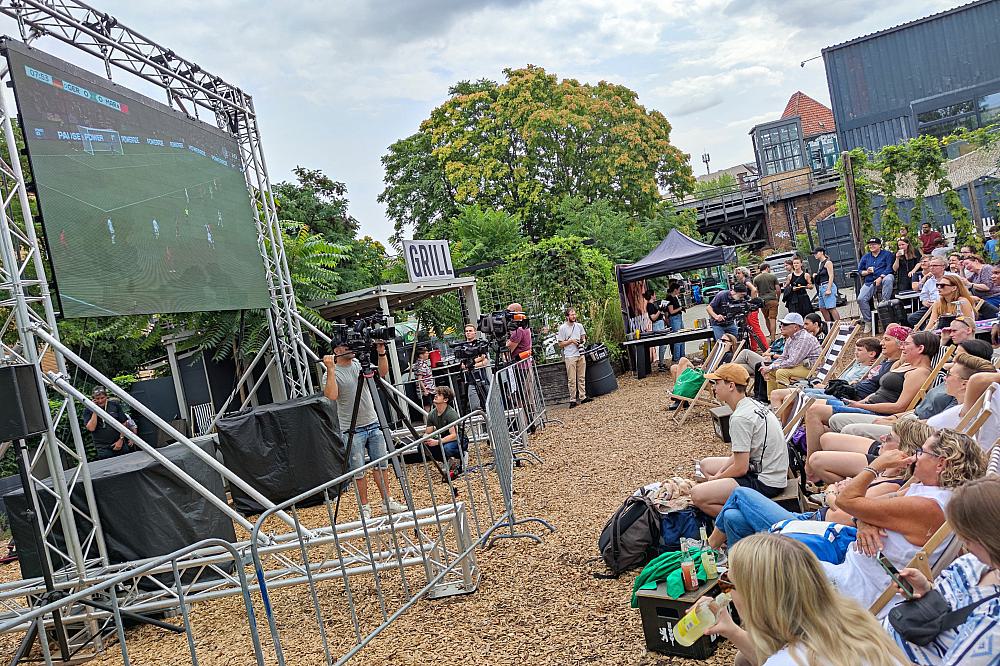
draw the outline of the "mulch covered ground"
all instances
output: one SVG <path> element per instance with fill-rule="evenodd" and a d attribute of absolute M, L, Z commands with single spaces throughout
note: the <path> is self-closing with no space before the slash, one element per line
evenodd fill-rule
<path fill-rule="evenodd" d="M 531 445 L 545 463 L 515 469 L 516 511 L 519 517 L 539 516 L 558 528 L 539 545 L 526 540 L 500 540 L 494 548 L 477 553 L 482 579 L 476 593 L 438 601 L 424 600 L 408 611 L 351 662 L 361 664 L 582 664 L 729 664 L 735 652 L 723 644 L 711 661 L 698 662 L 646 652 L 638 612 L 628 606 L 634 575 L 626 574 L 618 580 L 595 579 L 592 574 L 605 571 L 602 563 L 589 561 L 597 555 L 596 540 L 606 519 L 637 486 L 676 475 L 690 476 L 696 457 L 725 454 L 728 449 L 714 437 L 709 419 L 702 410 L 679 429 L 667 420 L 665 392 L 670 382 L 663 373 L 638 382 L 629 376 L 619 378 L 620 390 L 576 409 L 554 409 L 550 415 L 561 420 L 533 437 Z M 240 598 L 197 604 L 192 610 L 200 664 L 221 666 L 254 663 Z M 282 643 L 287 664 L 311 665 L 324 663 L 307 588 L 276 591 L 272 598 L 282 626 Z M 188 663 L 186 640 L 146 626 L 128 630 L 129 653 L 134 665 Z M 326 629 L 335 659 L 350 647 L 353 636 L 350 620 L 336 610 L 343 607 L 340 582 L 324 585 L 320 601 L 327 617 Z M 374 627 L 380 619 L 360 576 L 354 592 Z M 96 663 L 119 664 L 120 650 L 113 646 Z M 262 612 L 257 616 L 267 654 L 273 654 Z M 393 598 L 399 586 L 387 575 L 383 592 Z M 0 652 L 5 652 L 11 637 L 2 637 Z"/>

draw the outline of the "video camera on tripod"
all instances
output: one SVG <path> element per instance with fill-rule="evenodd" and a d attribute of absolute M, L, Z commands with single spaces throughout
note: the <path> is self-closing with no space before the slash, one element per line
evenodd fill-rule
<path fill-rule="evenodd" d="M 361 362 L 365 362 L 373 348 L 375 341 L 392 341 L 396 336 L 395 328 L 387 325 L 387 319 L 381 315 L 371 315 L 366 317 L 360 317 L 348 323 L 342 324 L 334 324 L 334 328 L 331 338 L 331 347 L 346 346 L 352 350 Z"/>
<path fill-rule="evenodd" d="M 479 357 L 487 355 L 490 349 L 490 343 L 485 340 L 476 340 L 472 341 L 465 341 L 452 344 L 451 347 L 457 360 L 461 362 L 474 361 Z"/>
<path fill-rule="evenodd" d="M 757 298 L 746 298 L 748 299 L 732 300 L 728 301 L 725 308 L 726 312 L 724 314 L 726 318 L 735 321 L 744 320 L 752 313 L 762 308 L 765 305 L 763 299 Z"/>
<path fill-rule="evenodd" d="M 496 340 L 503 340 L 518 328 L 527 328 L 530 324 L 528 316 L 522 312 L 512 312 L 508 310 L 503 310 L 481 316 L 477 325 L 477 329 L 484 334 Z"/>

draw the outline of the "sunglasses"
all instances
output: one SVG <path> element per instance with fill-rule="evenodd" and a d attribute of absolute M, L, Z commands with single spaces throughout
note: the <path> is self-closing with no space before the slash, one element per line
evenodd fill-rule
<path fill-rule="evenodd" d="M 727 593 L 735 589 L 735 585 L 731 581 L 729 577 L 729 571 L 720 574 L 718 581 L 718 585 L 721 592 Z"/>

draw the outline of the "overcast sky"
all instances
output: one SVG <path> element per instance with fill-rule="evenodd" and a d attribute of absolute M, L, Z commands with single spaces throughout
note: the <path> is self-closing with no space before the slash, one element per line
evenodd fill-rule
<path fill-rule="evenodd" d="M 864 0 L 365 0 L 354 2 L 239 0 L 91 0 L 93 4 L 134 29 L 249 92 L 254 97 L 272 182 L 289 179 L 295 165 L 319 169 L 348 186 L 352 210 L 364 233 L 384 242 L 393 230 L 376 198 L 383 188 L 380 159 L 389 144 L 414 132 L 457 80 L 487 78 L 501 81 L 503 68 L 535 64 L 558 76 L 588 82 L 613 81 L 638 91 L 640 104 L 662 111 L 673 125 L 672 142 L 691 155 L 695 173 L 704 173 L 701 153 L 710 152 L 713 171 L 753 159 L 748 131 L 754 124 L 778 118 L 792 92 L 800 90 L 829 106 L 829 94 L 821 58 L 800 65 L 800 61 L 819 55 L 821 48 L 955 6 L 955 0 L 919 0 L 885 4 Z M 68 53 L 49 39 L 35 44 L 66 58 Z M 100 73 L 100 62 L 72 57 L 73 61 Z M 3 17 L 5 34 L 17 34 L 16 23 Z"/>

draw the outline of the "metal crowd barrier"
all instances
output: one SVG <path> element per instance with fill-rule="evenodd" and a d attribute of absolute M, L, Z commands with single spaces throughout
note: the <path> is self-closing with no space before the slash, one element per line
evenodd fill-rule
<path fill-rule="evenodd" d="M 351 659 L 418 601 L 474 592 L 480 580 L 476 551 L 504 538 L 541 538 L 518 527 L 533 521 L 553 530 L 542 518 L 516 518 L 513 503 L 513 475 L 518 456 L 526 453 L 529 430 L 544 423 L 544 403 L 533 371 L 523 362 L 500 371 L 488 389 L 485 410 L 477 410 L 436 432 L 423 435 L 380 458 L 269 509 L 259 516 L 245 542 L 230 544 L 216 540 L 203 541 L 162 557 L 109 567 L 91 587 L 79 591 L 66 580 L 43 607 L 33 608 L 30 601 L 44 596 L 37 580 L 0 585 L 0 633 L 35 628 L 44 639 L 54 611 L 68 624 L 97 620 L 109 623 L 122 646 L 122 663 L 129 664 L 126 626 L 132 613 L 180 612 L 183 622 L 173 631 L 184 631 L 191 665 L 198 663 L 198 647 L 211 645 L 211 638 L 193 636 L 188 607 L 199 602 L 242 594 L 251 638 L 248 644 L 259 664 L 270 663 L 272 651 L 278 666 L 286 664 L 286 644 L 294 642 L 294 662 L 342 664 Z M 424 442 L 455 426 L 464 437 L 463 472 L 453 478 L 447 466 L 436 462 Z M 372 471 L 387 464 L 384 476 L 389 495 L 406 504 L 406 511 L 392 512 L 380 493 Z M 363 475 L 368 479 L 368 497 L 376 515 L 366 519 L 355 479 Z M 263 609 L 271 640 L 259 635 L 254 613 Z M 248 581 L 243 567 L 252 564 L 255 581 Z M 55 663 L 47 647 L 43 652 L 44 663 Z M 80 605 L 96 599 L 100 607 Z"/>

